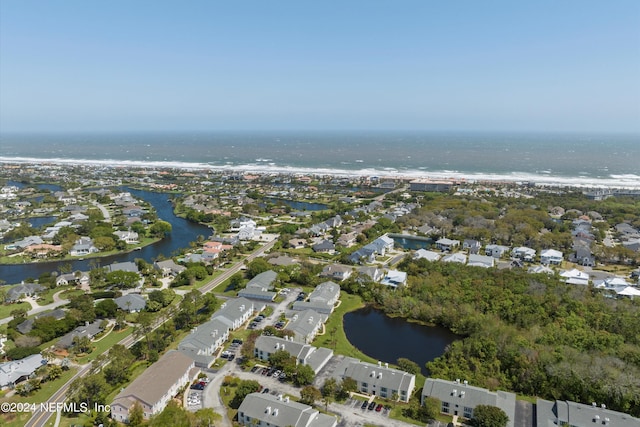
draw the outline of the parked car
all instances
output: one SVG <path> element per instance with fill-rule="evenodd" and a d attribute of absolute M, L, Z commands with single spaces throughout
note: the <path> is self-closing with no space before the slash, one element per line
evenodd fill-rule
<path fill-rule="evenodd" d="M 368 410 L 373 410 L 376 406 L 376 405 L 375 401 L 372 401 L 368 406 Z"/>
<path fill-rule="evenodd" d="M 250 372 L 255 373 L 258 369 L 259 367 L 257 366 L 255 366 L 251 368 Z"/>
<path fill-rule="evenodd" d="M 361 409 L 366 409 L 368 405 L 368 403 L 366 400 L 362 402 Z"/>
<path fill-rule="evenodd" d="M 378 404 L 375 409 L 377 411 L 375 412 L 380 412 L 382 410 L 383 406 L 382 404 Z"/>
<path fill-rule="evenodd" d="M 269 393 L 269 388 L 266 388 L 262 390 L 263 395 L 264 394 Z"/>

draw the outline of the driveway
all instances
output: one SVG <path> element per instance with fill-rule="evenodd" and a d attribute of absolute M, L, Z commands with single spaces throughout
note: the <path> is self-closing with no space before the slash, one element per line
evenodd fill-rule
<path fill-rule="evenodd" d="M 30 297 L 23 300 L 31 304 L 33 308 L 28 311 L 27 315 L 29 316 L 50 310 L 52 310 L 60 306 L 68 304 L 70 300 L 62 299 L 58 296 L 63 290 L 56 292 L 53 296 L 54 302 L 50 304 L 41 306 L 34 299 Z M 5 324 L 10 322 L 14 318 L 11 316 L 5 317 L 7 318 L 0 319 L 0 325 Z"/>

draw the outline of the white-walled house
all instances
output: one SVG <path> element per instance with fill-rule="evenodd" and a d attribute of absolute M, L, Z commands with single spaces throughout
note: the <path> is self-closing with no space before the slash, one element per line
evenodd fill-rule
<path fill-rule="evenodd" d="M 512 250 L 512 256 L 516 258 L 518 258 L 526 262 L 531 262 L 535 260 L 536 254 L 536 250 L 532 248 L 526 247 L 517 247 Z"/>
<path fill-rule="evenodd" d="M 321 413 L 316 409 L 304 404 L 290 400 L 288 396 L 266 394 L 260 393 L 252 393 L 247 395 L 238 409 L 238 423 L 243 426 L 254 427 L 336 427 L 338 421 L 335 416 L 328 415 Z"/>
<path fill-rule="evenodd" d="M 500 258 L 506 253 L 509 251 L 509 247 L 501 245 L 494 244 L 490 244 L 485 246 L 485 255 L 494 257 L 495 258 Z"/>
<path fill-rule="evenodd" d="M 563 253 L 557 250 L 553 249 L 546 249 L 541 251 L 540 258 L 540 262 L 546 265 L 553 264 L 558 265 L 562 263 L 563 259 Z"/>
<path fill-rule="evenodd" d="M 415 376 L 404 371 L 388 367 L 388 363 L 383 365 L 380 361 L 377 365 L 361 361 L 347 356 L 335 369 L 333 375 L 337 380 L 341 380 L 349 376 L 356 381 L 359 392 L 384 398 L 396 398 L 407 403 L 415 387 Z"/>
<path fill-rule="evenodd" d="M 469 419 L 473 418 L 473 412 L 476 406 L 481 405 L 488 405 L 497 407 L 503 410 L 509 418 L 507 425 L 509 427 L 513 427 L 515 419 L 516 395 L 510 392 L 500 391 L 495 392 L 482 388 L 469 385 L 466 381 L 461 382 L 460 380 L 452 381 L 433 378 L 427 378 L 422 391 L 421 402 L 423 404 L 426 397 L 433 397 L 437 399 L 441 402 L 440 412 L 449 415 L 463 417 Z"/>
<path fill-rule="evenodd" d="M 440 239 L 435 242 L 437 248 L 441 250 L 441 251 L 450 252 L 454 249 L 460 246 L 460 241 L 458 240 L 454 240 L 446 238 L 442 238 Z"/>
<path fill-rule="evenodd" d="M 270 356 L 277 351 L 285 351 L 296 358 L 296 364 L 310 366 L 316 374 L 322 369 L 331 358 L 333 354 L 333 350 L 322 347 L 315 347 L 305 343 L 296 342 L 286 336 L 282 338 L 274 336 L 261 335 L 256 339 L 255 344 L 254 355 L 261 360 L 268 361 Z"/>
<path fill-rule="evenodd" d="M 118 394 L 111 405 L 111 416 L 114 420 L 124 423 L 128 422 L 130 412 L 136 402 L 142 407 L 144 418 L 148 419 L 152 416 L 161 412 L 173 396 L 177 394 L 180 389 L 191 382 L 199 372 L 192 359 L 178 351 L 169 351 L 156 362 L 148 368 L 127 387 Z"/>

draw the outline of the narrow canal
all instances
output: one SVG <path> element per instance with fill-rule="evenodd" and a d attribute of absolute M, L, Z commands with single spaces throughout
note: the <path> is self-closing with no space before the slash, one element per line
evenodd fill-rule
<path fill-rule="evenodd" d="M 197 240 L 198 236 L 209 237 L 212 233 L 212 229 L 202 225 L 193 223 L 174 215 L 172 206 L 170 202 L 170 194 L 124 188 L 123 191 L 128 191 L 134 196 L 148 202 L 155 208 L 159 218 L 170 223 L 172 227 L 172 232 L 169 236 L 158 242 L 145 247 L 138 251 L 134 251 L 101 258 L 91 258 L 80 260 L 10 265 L 0 265 L 0 279 L 7 284 L 15 284 L 30 278 L 37 279 L 42 273 L 56 271 L 61 264 L 71 264 L 73 271 L 79 270 L 87 271 L 96 265 L 104 266 L 116 262 L 133 261 L 140 258 L 150 263 L 161 254 L 168 258 L 182 248 L 188 247 L 190 242 Z"/>

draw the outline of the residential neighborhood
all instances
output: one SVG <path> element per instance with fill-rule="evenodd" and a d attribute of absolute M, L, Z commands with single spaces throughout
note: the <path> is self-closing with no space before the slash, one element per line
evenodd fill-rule
<path fill-rule="evenodd" d="M 377 361 L 350 344 L 343 316 L 365 306 L 405 319 L 421 315 L 433 292 L 450 299 L 450 293 L 438 289 L 443 278 L 456 277 L 454 285 L 486 290 L 506 278 L 528 282 L 533 293 L 565 286 L 578 292 L 593 292 L 601 303 L 634 304 L 640 292 L 635 241 L 640 234 L 637 219 L 609 225 L 607 214 L 557 206 L 527 211 L 528 218 L 519 217 L 519 208 L 482 217 L 472 203 L 491 205 L 494 197 L 516 198 L 517 189 L 497 196 L 461 191 L 462 183 L 388 181 L 359 195 L 332 179 L 316 177 L 315 187 L 300 176 L 275 177 L 179 174 L 171 179 L 192 191 L 161 206 L 120 188 L 85 189 L 61 189 L 43 197 L 43 204 L 25 203 L 37 190 L 16 186 L 3 186 L 1 227 L 6 271 L 18 271 L 25 264 L 56 260 L 58 269 L 9 284 L 2 296 L 6 312 L 1 331 L 7 356 L 0 369 L 7 395 L 38 393 L 53 368 L 64 367 L 63 375 L 72 375 L 92 360 L 107 361 L 95 374 L 105 378 L 115 397 L 109 403 L 111 420 L 126 424 L 139 415 L 148 421 L 177 405 L 195 416 L 205 407 L 233 417 L 219 425 L 335 426 L 352 424 L 353 409 L 372 425 L 406 425 L 445 421 L 460 425 L 475 417 L 477 406 L 498 407 L 508 418 L 507 426 L 538 427 L 550 423 L 571 423 L 588 410 L 590 417 L 633 426 L 639 418 L 589 403 L 539 397 L 526 411 L 538 413 L 536 423 L 516 409 L 517 392 L 498 384 L 427 376 L 400 357 Z M 208 233 L 197 232 L 176 251 L 147 258 L 145 252 L 166 239 L 177 220 L 208 227 Z M 261 386 L 233 404 L 218 402 L 222 384 L 229 381 L 256 381 Z M 464 341 L 474 334 L 446 311 L 432 311 L 428 323 L 450 324 Z M 307 396 L 309 386 L 322 392 L 333 383 L 350 387 L 340 398 L 330 397 L 324 407 Z M 55 219 L 37 229 L 20 223 L 36 210 Z M 155 172 L 140 174 L 135 183 L 152 189 L 166 175 Z M 429 191 L 451 201 L 447 210 L 437 206 L 441 199 L 425 200 Z M 83 396 L 82 379 L 66 397 L 72 401 Z M 293 202 L 324 207 L 312 212 L 291 208 Z M 428 360 L 429 369 L 442 371 L 443 358 Z M 437 412 L 426 415 L 416 408 L 428 408 L 437 400 Z M 463 196 L 470 207 L 452 208 Z M 216 192 L 208 193 L 206 182 L 217 182 Z M 107 368 L 122 362 L 118 375 Z M 128 366 L 145 366 L 131 374 Z M 542 190 L 536 197 L 552 197 Z M 362 332 L 375 338 L 375 330 Z M 155 224 L 170 224 L 161 230 Z"/>

